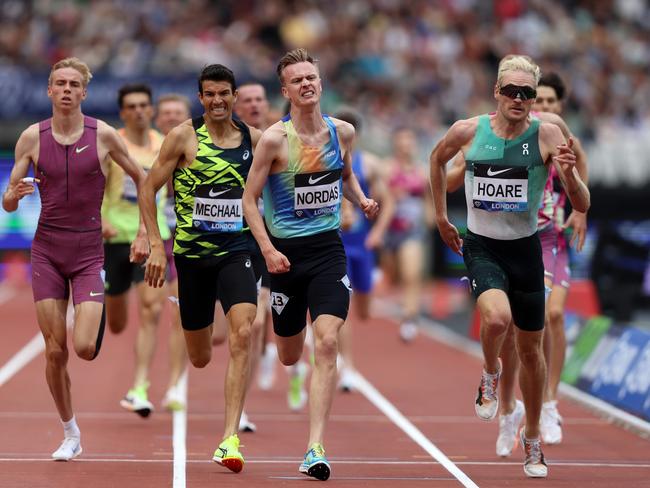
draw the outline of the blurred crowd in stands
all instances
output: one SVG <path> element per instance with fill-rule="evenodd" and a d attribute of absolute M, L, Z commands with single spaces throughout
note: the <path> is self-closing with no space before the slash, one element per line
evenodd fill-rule
<path fill-rule="evenodd" d="M 530 54 L 545 71 L 557 71 L 568 83 L 569 97 L 564 116 L 588 149 L 593 179 L 632 185 L 650 181 L 650 139 L 646 135 L 650 128 L 650 4 L 644 0 L 144 0 L 3 0 L 0 4 L 0 67 L 17 66 L 46 73 L 56 60 L 73 55 L 85 60 L 95 72 L 130 78 L 151 74 L 195 73 L 207 63 L 219 62 L 233 68 L 240 82 L 254 79 L 264 83 L 279 109 L 281 105 L 275 71 L 277 60 L 289 48 L 305 46 L 319 59 L 325 87 L 324 108 L 334 111 L 341 104 L 359 107 L 366 117 L 363 144 L 381 154 L 389 150 L 386 133 L 404 125 L 417 129 L 424 160 L 438 136 L 454 120 L 491 110 L 494 105 L 491 95 L 498 60 L 509 52 Z"/>

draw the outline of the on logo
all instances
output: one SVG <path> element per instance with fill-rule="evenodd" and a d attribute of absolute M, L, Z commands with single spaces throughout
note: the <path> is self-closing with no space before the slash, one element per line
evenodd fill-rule
<path fill-rule="evenodd" d="M 529 145 L 528 143 L 524 143 L 523 145 L 522 143 L 522 155 L 529 155 L 529 148 L 528 150 Z"/>
<path fill-rule="evenodd" d="M 282 293 L 276 292 L 271 292 L 271 305 L 278 315 L 280 315 L 285 307 L 289 300 L 289 297 L 288 297 Z"/>

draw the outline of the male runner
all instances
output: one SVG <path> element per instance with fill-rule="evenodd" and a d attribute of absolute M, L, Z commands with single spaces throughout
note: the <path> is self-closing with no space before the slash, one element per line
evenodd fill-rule
<path fill-rule="evenodd" d="M 66 58 L 54 64 L 49 76 L 47 93 L 52 102 L 53 117 L 27 127 L 16 143 L 14 166 L 7 189 L 3 195 L 2 202 L 5 211 L 15 211 L 23 197 L 34 192 L 33 183 L 24 181 L 32 164 L 41 199 L 41 212 L 31 251 L 33 292 L 38 323 L 45 342 L 46 379 L 63 425 L 64 441 L 52 455 L 53 460 L 67 461 L 81 454 L 80 431 L 72 408 L 71 383 L 67 368 L 68 359 L 66 313 L 71 292 L 75 311 L 73 342 L 75 352 L 81 359 L 92 360 L 99 354 L 104 330 L 104 285 L 102 277 L 103 257 L 100 208 L 109 164 L 112 159 L 132 178 L 138 190 L 145 174 L 130 157 L 124 144 L 115 130 L 102 121 L 85 116 L 81 110 L 81 102 L 86 98 L 88 84 L 92 76 L 88 66 L 78 58 Z M 147 256 L 146 236 L 139 234 L 131 249 L 131 260 L 140 260 Z"/>
<path fill-rule="evenodd" d="M 322 446 L 325 426 L 335 391 L 338 332 L 348 313 L 350 286 L 346 271 L 345 253 L 338 231 L 340 224 L 340 207 L 343 194 L 362 208 L 368 217 L 374 217 L 378 210 L 378 204 L 364 195 L 351 169 L 351 156 L 355 129 L 348 123 L 322 115 L 320 108 L 321 82 L 315 60 L 303 49 L 295 49 L 282 56 L 277 68 L 283 96 L 291 103 L 289 114 L 266 130 L 260 142 L 244 193 L 244 210 L 247 221 L 261 249 L 271 276 L 271 303 L 279 357 L 283 365 L 295 364 L 302 355 L 305 337 L 306 315 L 308 308 L 312 319 L 315 348 L 314 368 L 310 388 L 310 431 L 307 451 L 299 471 L 321 480 L 329 479 L 330 468 Z M 257 202 L 264 188 L 264 222 L 258 210 Z"/>
<path fill-rule="evenodd" d="M 232 118 L 232 109 L 236 94 L 236 82 L 231 70 L 222 65 L 214 64 L 205 67 L 198 78 L 199 98 L 205 111 L 203 115 L 183 123 L 166 136 L 158 158 L 145 182 L 140 203 L 146 226 L 150 233 L 151 256 L 147 262 L 145 280 L 154 287 L 163 286 L 165 277 L 166 257 L 155 213 L 155 193 L 173 176 L 177 221 L 174 245 L 174 257 L 178 273 L 179 305 L 189 359 L 195 367 L 202 368 L 210 362 L 212 351 L 212 333 L 216 299 L 220 300 L 229 325 L 228 341 L 230 354 L 225 380 L 225 423 L 223 440 L 213 455 L 213 460 L 235 472 L 240 472 L 244 466 L 237 430 L 244 400 L 249 372 L 251 327 L 256 313 L 256 284 L 249 253 L 247 239 L 243 232 L 242 193 L 260 131 Z"/>
<path fill-rule="evenodd" d="M 109 329 L 117 335 L 126 328 L 128 321 L 128 296 L 131 284 L 135 282 L 140 319 L 135 346 L 135 366 L 132 386 L 119 403 L 124 408 L 146 418 L 155 410 L 147 395 L 149 370 L 155 352 L 157 328 L 165 298 L 165 290 L 152 288 L 144 283 L 144 269 L 141 263 L 134 263 L 129 260 L 129 248 L 141 225 L 135 187 L 132 181 L 116 163 L 109 166 L 102 212 L 102 230 L 104 235 L 106 312 Z M 145 171 L 150 169 L 159 152 L 163 137 L 160 133 L 151 128 L 153 114 L 152 95 L 150 87 L 144 84 L 126 84 L 119 89 L 117 99 L 124 128 L 118 130 L 131 155 Z M 164 222 L 164 210 L 165 188 L 163 190 L 158 207 L 158 222 Z M 170 238 L 169 230 L 164 228 L 163 238 Z"/>
<path fill-rule="evenodd" d="M 526 456 L 524 470 L 528 477 L 546 477 L 548 472 L 539 437 L 539 420 L 545 381 L 545 364 L 540 350 L 544 320 L 544 287 L 541 248 L 537 234 L 537 213 L 551 162 L 557 168 L 574 208 L 585 212 L 589 205 L 589 193 L 574 167 L 575 156 L 557 126 L 528 118 L 534 100 L 540 69 L 524 56 L 509 56 L 500 63 L 494 94 L 497 104 L 497 113 L 455 122 L 431 153 L 431 179 L 438 227 L 445 243 L 464 257 L 482 321 L 481 338 L 485 363 L 475 407 L 477 415 L 484 420 L 492 420 L 498 412 L 497 386 L 501 370 L 498 357 L 510 323 L 514 320 L 517 351 L 521 363 L 520 382 L 527 414 L 525 427 L 520 433 Z M 445 165 L 459 151 L 463 152 L 467 165 L 465 186 L 468 206 L 468 232 L 463 243 L 456 228 L 447 220 Z"/>

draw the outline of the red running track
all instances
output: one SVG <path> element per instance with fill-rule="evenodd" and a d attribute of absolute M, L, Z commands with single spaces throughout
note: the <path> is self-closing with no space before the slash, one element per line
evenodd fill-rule
<path fill-rule="evenodd" d="M 365 391 L 336 395 L 325 444 L 333 472 L 327 485 L 339 487 L 518 487 L 522 486 L 618 488 L 650 487 L 650 442 L 598 418 L 567 399 L 560 404 L 565 421 L 565 441 L 561 445 L 544 447 L 551 474 L 547 480 L 527 480 L 522 469 L 523 453 L 519 449 L 508 459 L 499 459 L 494 452 L 497 424 L 478 421 L 473 412 L 473 397 L 482 364 L 473 357 L 422 334 L 410 345 L 399 343 L 395 321 L 380 317 L 368 324 L 355 325 L 355 351 L 358 368 L 369 384 Z M 83 455 L 69 463 L 54 463 L 48 458 L 62 440 L 62 430 L 44 379 L 44 359 L 41 352 L 0 385 L 0 420 L 3 442 L 0 452 L 0 487 L 94 487 L 139 487 L 288 486 L 316 482 L 296 471 L 306 448 L 308 422 L 306 413 L 291 414 L 286 407 L 286 377 L 278 366 L 276 387 L 267 393 L 253 387 L 245 407 L 259 432 L 241 435 L 246 465 L 242 474 L 233 474 L 210 460 L 223 429 L 223 387 L 225 348 L 216 349 L 212 363 L 204 370 L 191 369 L 188 378 L 188 404 L 184 463 L 181 449 L 173 450 L 174 416 L 159 409 L 146 420 L 121 409 L 119 401 L 131 384 L 136 318 L 122 336 L 106 336 L 100 358 L 91 364 L 71 356 L 70 364 L 75 412 L 82 432 Z M 0 347 L 0 379 L 9 360 L 38 333 L 29 288 L 22 288 L 0 303 L 3 337 Z M 166 382 L 166 332 L 169 327 L 165 318 L 159 330 L 159 346 L 151 376 L 150 397 L 158 407 Z M 384 409 L 393 406 L 404 415 L 411 437 L 395 423 L 398 413 L 389 418 L 366 395 L 376 402 L 382 401 L 371 395 L 373 386 L 385 399 Z M 470 481 L 461 482 L 429 454 L 437 447 Z M 183 415 L 177 415 L 177 437 L 182 438 Z M 420 445 L 414 440 L 421 433 Z"/>

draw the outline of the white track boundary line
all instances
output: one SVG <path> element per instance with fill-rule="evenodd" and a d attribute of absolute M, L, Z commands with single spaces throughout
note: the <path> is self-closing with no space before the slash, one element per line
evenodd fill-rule
<path fill-rule="evenodd" d="M 0 369 L 0 387 L 3 385 L 45 349 L 45 344 L 42 334 L 39 332 Z"/>
<path fill-rule="evenodd" d="M 650 438 L 650 423 L 570 385 L 561 382 L 558 389 L 562 394 L 598 415 L 645 438 Z M 478 358 L 483 359 L 482 350 L 480 344 L 453 331 L 439 322 L 427 318 L 423 320 L 427 325 L 420 328 L 427 337 Z"/>
<path fill-rule="evenodd" d="M 188 405 L 187 396 L 188 374 L 187 367 L 179 379 L 177 386 L 185 407 L 173 413 L 173 488 L 186 488 L 186 465 L 187 459 L 186 442 L 187 420 L 187 411 Z"/>
<path fill-rule="evenodd" d="M 381 411 L 398 427 L 429 454 L 435 459 L 449 472 L 466 488 L 478 488 L 478 486 L 443 453 L 391 403 L 370 383 L 358 372 L 355 387 L 360 392 L 377 408 Z"/>

